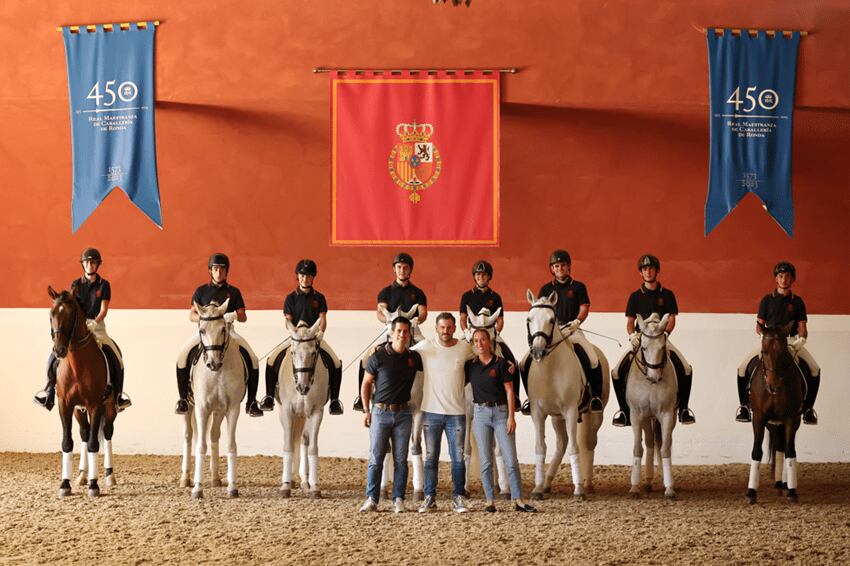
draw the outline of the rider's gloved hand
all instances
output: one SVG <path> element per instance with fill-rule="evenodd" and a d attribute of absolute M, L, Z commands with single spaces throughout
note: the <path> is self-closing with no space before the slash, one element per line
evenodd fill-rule
<path fill-rule="evenodd" d="M 796 353 L 804 346 L 806 342 L 806 338 L 801 336 L 797 336 L 795 340 L 791 341 L 789 345 Z"/>
<path fill-rule="evenodd" d="M 237 316 L 236 312 L 228 312 L 230 313 L 225 313 L 223 319 L 224 317 L 225 322 L 229 324 L 232 323 L 236 320 Z"/>
<path fill-rule="evenodd" d="M 316 335 L 316 339 L 319 343 L 320 342 L 323 340 L 324 332 L 321 330 L 319 330 Z"/>
<path fill-rule="evenodd" d="M 566 329 L 571 332 L 575 332 L 579 327 L 581 325 L 581 321 L 579 319 L 575 319 L 566 324 Z"/>
<path fill-rule="evenodd" d="M 637 349 L 639 347 L 640 343 L 640 333 L 638 332 L 634 332 L 629 336 L 629 340 L 633 349 Z"/>

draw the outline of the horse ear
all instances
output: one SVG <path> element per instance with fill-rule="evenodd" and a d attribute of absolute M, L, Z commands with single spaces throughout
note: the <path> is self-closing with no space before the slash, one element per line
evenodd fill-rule
<path fill-rule="evenodd" d="M 51 298 L 55 300 L 59 295 L 53 288 L 49 285 L 47 289 L 48 293 Z"/>
<path fill-rule="evenodd" d="M 296 332 L 296 327 L 289 318 L 285 318 L 285 324 L 287 329 L 290 333 L 291 334 L 295 334 Z"/>
<path fill-rule="evenodd" d="M 419 307 L 418 302 L 416 305 L 415 303 L 407 313 L 402 313 L 404 317 L 410 320 L 413 320 L 415 313 L 418 317 L 418 309 Z"/>
<path fill-rule="evenodd" d="M 203 307 L 198 303 L 194 301 L 193 300 L 193 305 L 197 313 L 200 314 L 202 313 Z"/>
<path fill-rule="evenodd" d="M 472 310 L 470 306 L 467 303 L 466 308 L 468 317 L 471 318 L 475 317 L 475 315 Z"/>
<path fill-rule="evenodd" d="M 662 331 L 666 330 L 666 327 L 669 321 L 669 313 L 665 314 L 664 314 L 660 321 L 658 326 Z"/>
<path fill-rule="evenodd" d="M 636 321 L 638 329 L 642 331 L 644 325 L 644 321 L 643 317 L 639 314 L 637 314 L 636 317 Z"/>
<path fill-rule="evenodd" d="M 493 321 L 498 320 L 502 313 L 502 307 L 499 307 L 495 312 L 492 319 Z"/>
<path fill-rule="evenodd" d="M 757 321 L 757 325 L 758 327 L 762 332 L 763 333 L 767 330 L 767 326 L 763 323 L 761 321 Z"/>
<path fill-rule="evenodd" d="M 321 323 L 321 319 L 319 317 L 310 328 L 309 333 L 313 336 L 317 334 L 319 332 Z"/>
<path fill-rule="evenodd" d="M 534 295 L 530 289 L 527 289 L 527 293 L 526 298 L 530 305 L 533 305 L 536 299 L 535 295 Z"/>
<path fill-rule="evenodd" d="M 229 305 L 230 300 L 229 296 L 222 304 L 218 309 L 218 314 L 222 314 L 222 315 L 227 312 L 227 309 Z"/>
<path fill-rule="evenodd" d="M 558 298 L 557 292 L 553 290 L 550 294 L 548 298 L 549 302 L 553 305 L 557 304 Z"/>

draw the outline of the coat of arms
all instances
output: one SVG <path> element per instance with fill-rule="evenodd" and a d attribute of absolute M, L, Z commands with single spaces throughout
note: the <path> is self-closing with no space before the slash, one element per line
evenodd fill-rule
<path fill-rule="evenodd" d="M 441 159 L 438 149 L 430 140 L 434 132 L 434 127 L 430 124 L 418 124 L 414 121 L 413 123 L 401 123 L 396 126 L 396 133 L 401 141 L 393 147 L 388 160 L 388 170 L 391 177 L 398 186 L 410 192 L 409 199 L 414 203 L 418 203 L 421 199 L 419 192 L 431 186 L 438 179 L 441 169 Z"/>

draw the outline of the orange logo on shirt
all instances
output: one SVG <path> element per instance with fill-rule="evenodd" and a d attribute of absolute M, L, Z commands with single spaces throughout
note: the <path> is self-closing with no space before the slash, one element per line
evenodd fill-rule
<path fill-rule="evenodd" d="M 496 369 L 495 368 L 491 368 L 489 372 L 489 376 L 495 378 L 497 375 Z"/>
<path fill-rule="evenodd" d="M 413 359 L 409 357 L 407 360 L 407 362 L 408 366 L 412 368 L 414 365 Z"/>
<path fill-rule="evenodd" d="M 100 298 L 101 296 L 101 291 L 102 290 L 98 289 L 95 294 L 96 298 Z"/>
<path fill-rule="evenodd" d="M 664 305 L 664 301 L 662 297 L 659 297 L 657 301 L 657 305 L 659 306 L 663 306 Z"/>
<path fill-rule="evenodd" d="M 317 300 L 313 300 L 312 303 L 311 302 L 313 308 L 318 308 L 319 306 L 319 304 Z"/>
<path fill-rule="evenodd" d="M 792 313 L 794 310 L 793 304 L 790 304 L 790 302 L 787 306 L 787 311 L 790 313 Z"/>
<path fill-rule="evenodd" d="M 574 296 L 574 291 L 571 289 L 569 289 L 566 294 L 568 298 L 573 298 Z"/>

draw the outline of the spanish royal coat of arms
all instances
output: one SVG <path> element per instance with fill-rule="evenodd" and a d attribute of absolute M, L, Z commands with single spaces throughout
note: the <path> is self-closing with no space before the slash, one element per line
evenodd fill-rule
<path fill-rule="evenodd" d="M 419 193 L 434 184 L 438 178 L 441 170 L 441 159 L 438 149 L 430 140 L 434 132 L 434 127 L 430 124 L 418 124 L 414 121 L 413 123 L 401 123 L 396 126 L 396 133 L 401 140 L 393 147 L 388 160 L 388 170 L 391 177 L 398 186 L 410 192 L 409 199 L 414 203 L 418 203 L 422 199 Z"/>

